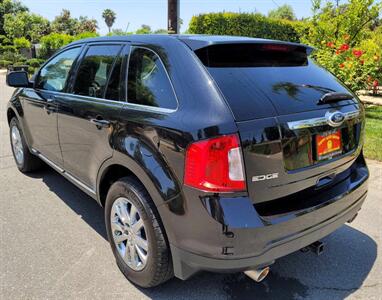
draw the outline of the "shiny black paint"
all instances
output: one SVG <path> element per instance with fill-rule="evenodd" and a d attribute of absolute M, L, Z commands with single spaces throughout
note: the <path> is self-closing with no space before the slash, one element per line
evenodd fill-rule
<path fill-rule="evenodd" d="M 295 142 L 304 134 L 297 131 L 290 131 L 287 122 L 309 118 L 320 117 L 328 110 L 322 107 L 304 112 L 301 103 L 293 114 L 278 114 L 274 106 L 268 106 L 270 113 L 259 114 L 255 119 L 236 121 L 221 92 L 210 75 L 189 47 L 198 47 L 205 43 L 204 37 L 187 45 L 179 37 L 161 36 L 133 36 L 80 41 L 73 44 L 83 46 L 87 43 L 109 42 L 127 45 L 124 53 L 126 66 L 129 46 L 140 46 L 149 48 L 156 52 L 164 63 L 178 100 L 178 109 L 166 110 L 130 104 L 126 94 L 118 101 L 86 97 L 71 94 L 78 61 L 71 73 L 65 93 L 54 93 L 26 88 L 16 91 L 7 108 L 18 117 L 23 127 L 29 147 L 35 148 L 95 192 L 90 194 L 102 205 L 105 199 L 99 188 L 109 179 L 104 175 L 115 166 L 122 166 L 142 182 L 157 207 L 171 247 L 176 277 L 185 279 L 200 269 L 217 270 L 240 270 L 268 263 L 276 258 L 298 249 L 334 230 L 358 211 L 365 197 L 368 172 L 362 156 L 363 109 L 359 102 L 343 103 L 331 103 L 329 107 L 344 111 L 358 109 L 362 111 L 361 117 L 352 123 L 345 123 L 343 128 L 356 126 L 356 145 L 346 153 L 330 161 L 315 163 L 313 159 L 302 163 L 292 170 L 287 169 L 286 158 L 296 156 L 296 150 L 286 150 L 286 144 Z M 183 185 L 184 157 L 188 145 L 194 141 L 231 133 L 240 133 L 247 181 L 247 192 L 224 194 L 205 193 Z M 278 199 L 291 200 L 288 196 L 323 187 L 333 187 L 330 193 L 316 193 L 316 201 L 308 208 L 297 204 L 289 211 L 285 210 L 280 213 L 273 205 Z M 252 183 L 251 176 L 279 172 L 279 179 Z M 101 129 L 89 121 L 95 118 L 110 121 L 110 127 Z M 333 219 L 337 227 L 328 226 L 327 219 Z M 338 183 L 335 175 L 346 176 Z M 314 227 L 320 234 L 306 231 Z M 301 239 L 294 243 L 290 240 L 291 236 Z M 54 101 L 47 102 L 47 98 L 52 96 Z M 334 180 L 325 181 L 328 176 Z"/>

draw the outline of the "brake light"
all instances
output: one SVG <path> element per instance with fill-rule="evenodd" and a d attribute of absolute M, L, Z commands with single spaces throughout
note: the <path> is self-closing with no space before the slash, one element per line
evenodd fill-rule
<path fill-rule="evenodd" d="M 244 170 L 239 139 L 237 134 L 218 137 L 193 143 L 187 149 L 186 153 L 185 168 L 184 183 L 189 186 L 197 188 L 204 191 L 221 192 L 227 192 L 242 191 L 246 189 Z"/>

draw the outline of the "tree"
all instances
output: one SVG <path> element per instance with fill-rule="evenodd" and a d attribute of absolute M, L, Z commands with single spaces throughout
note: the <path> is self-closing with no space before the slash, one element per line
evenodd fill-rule
<path fill-rule="evenodd" d="M 0 35 L 4 35 L 5 34 L 4 27 L 4 23 L 5 15 L 10 14 L 15 14 L 19 12 L 24 12 L 28 11 L 28 8 L 22 4 L 21 3 L 20 1 L 8 0 L 0 0 Z"/>
<path fill-rule="evenodd" d="M 111 32 L 111 28 L 113 25 L 115 21 L 116 17 L 116 13 L 110 9 L 105 9 L 103 12 L 102 16 L 104 19 L 107 26 L 109 30 L 109 34 Z"/>
<path fill-rule="evenodd" d="M 148 34 L 152 33 L 151 27 L 148 25 L 143 24 L 142 23 L 141 28 L 139 28 L 136 32 L 136 34 Z"/>
<path fill-rule="evenodd" d="M 349 0 L 348 4 L 335 6 L 332 2 L 328 2 L 323 6 L 321 6 L 321 2 L 316 0 L 314 10 L 314 14 L 311 20 L 309 28 L 309 34 L 302 41 L 317 46 L 325 45 L 325 41 L 334 40 L 341 42 L 345 42 L 351 46 L 357 44 L 368 36 L 368 30 L 373 23 L 378 22 L 380 13 L 382 9 L 382 3 L 374 3 L 374 0 Z"/>
<path fill-rule="evenodd" d="M 168 34 L 168 30 L 164 29 L 158 29 L 153 32 L 155 34 Z"/>
<path fill-rule="evenodd" d="M 58 33 L 62 33 L 70 35 L 74 35 L 77 34 L 77 30 L 79 26 L 79 21 L 76 19 L 71 17 L 71 13 L 68 9 L 63 9 L 60 15 L 55 17 L 51 25 L 52 31 Z"/>
<path fill-rule="evenodd" d="M 27 38 L 30 42 L 38 42 L 43 35 L 49 34 L 50 27 L 49 21 L 41 16 L 36 14 L 30 13 L 26 11 L 22 11 L 15 14 L 6 14 L 4 21 L 4 30 L 7 36 L 11 39 L 23 37 Z"/>
<path fill-rule="evenodd" d="M 86 32 L 96 32 L 98 28 L 98 24 L 97 20 L 93 19 L 89 19 L 88 17 L 80 16 L 79 21 L 77 32 L 79 33 Z"/>
<path fill-rule="evenodd" d="M 289 4 L 285 4 L 281 6 L 280 5 L 277 9 L 271 10 L 269 11 L 268 16 L 269 17 L 275 19 L 281 19 L 292 20 L 296 20 L 296 17 L 293 10 L 292 6 L 288 5 Z"/>

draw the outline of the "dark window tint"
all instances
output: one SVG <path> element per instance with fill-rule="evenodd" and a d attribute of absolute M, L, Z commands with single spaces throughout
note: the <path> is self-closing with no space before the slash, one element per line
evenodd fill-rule
<path fill-rule="evenodd" d="M 118 56 L 115 62 L 109 81 L 105 96 L 106 99 L 113 100 L 121 100 L 121 78 L 122 64 L 122 60 L 123 60 L 121 56 Z"/>
<path fill-rule="evenodd" d="M 98 46 L 91 46 L 87 51 L 85 56 L 82 61 L 78 70 L 73 92 L 76 94 L 87 96 L 102 98 L 106 87 L 107 81 L 115 59 L 119 52 L 121 46 L 117 45 L 102 45 Z"/>
<path fill-rule="evenodd" d="M 56 56 L 45 65 L 41 70 L 37 79 L 36 87 L 41 89 L 60 92 L 64 90 L 69 73 L 72 66 L 75 60 L 80 52 L 80 48 L 74 48 L 65 51 L 61 53 Z"/>
<path fill-rule="evenodd" d="M 225 44 L 221 45 L 215 45 L 197 50 L 196 53 L 205 66 L 210 67 L 264 67 L 303 66 L 308 64 L 307 55 L 305 47 L 285 44 Z"/>
<path fill-rule="evenodd" d="M 176 109 L 177 103 L 173 90 L 165 69 L 158 56 L 150 50 L 141 48 L 133 48 L 130 56 L 128 74 L 128 101 L 131 103 L 170 109 Z"/>

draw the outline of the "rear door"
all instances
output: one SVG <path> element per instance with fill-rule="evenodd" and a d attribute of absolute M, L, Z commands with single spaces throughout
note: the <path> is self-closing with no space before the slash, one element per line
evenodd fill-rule
<path fill-rule="evenodd" d="M 67 80 L 74 64 L 81 51 L 81 47 L 75 47 L 63 51 L 55 56 L 43 66 L 36 78 L 34 89 L 29 88 L 24 90 L 22 96 L 24 109 L 27 134 L 29 138 L 29 142 L 32 148 L 40 152 L 45 157 L 56 164 L 62 166 L 62 157 L 59 142 L 57 127 L 57 105 L 56 98 L 64 94 L 67 84 Z"/>
<path fill-rule="evenodd" d="M 64 169 L 70 174 L 94 192 L 96 184 L 96 177 L 101 164 L 113 154 L 113 139 L 114 133 L 118 128 L 120 111 L 125 100 L 124 86 L 121 79 L 126 72 L 122 67 L 128 51 L 128 46 L 120 43 L 96 43 L 87 45 L 80 62 L 77 67 L 76 74 L 70 88 L 70 94 L 60 97 L 56 100 L 58 104 L 58 129 L 64 164 Z"/>

